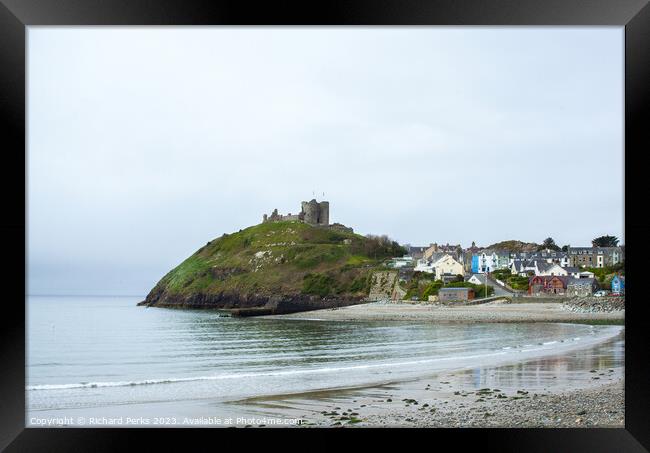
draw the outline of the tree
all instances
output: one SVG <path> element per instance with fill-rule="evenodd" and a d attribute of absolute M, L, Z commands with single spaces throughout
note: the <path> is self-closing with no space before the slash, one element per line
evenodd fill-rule
<path fill-rule="evenodd" d="M 601 236 L 596 238 L 592 240 L 592 247 L 615 247 L 619 244 L 619 239 L 614 236 L 604 235 L 606 236 Z"/>
<path fill-rule="evenodd" d="M 565 245 L 560 249 L 564 252 L 568 252 L 568 250 L 570 247 L 570 245 Z"/>
<path fill-rule="evenodd" d="M 356 254 L 360 252 L 369 257 L 376 259 L 380 259 L 389 257 L 402 256 L 406 255 L 408 252 L 405 248 L 401 246 L 395 241 L 391 240 L 388 236 L 384 235 L 379 236 L 368 234 L 366 236 L 366 240 L 361 243 L 361 251 L 355 249 Z"/>
<path fill-rule="evenodd" d="M 561 250 L 560 249 L 555 243 L 553 239 L 551 237 L 547 237 L 543 242 L 538 248 L 538 252 L 540 250 L 549 249 L 557 251 Z"/>

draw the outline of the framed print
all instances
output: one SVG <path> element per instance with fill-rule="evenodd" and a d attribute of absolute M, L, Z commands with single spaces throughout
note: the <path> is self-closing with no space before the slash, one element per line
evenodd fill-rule
<path fill-rule="evenodd" d="M 650 10 L 645 1 L 608 2 L 454 1 L 267 3 L 254 8 L 234 2 L 45 2 L 3 1 L 1 7 L 2 103 L 5 168 L 5 280 L 9 286 L 3 343 L 2 445 L 7 451 L 109 449 L 130 443 L 135 436 L 188 439 L 216 435 L 299 436 L 415 433 L 464 445 L 472 441 L 499 451 L 644 451 L 650 445 L 644 416 L 648 402 L 641 249 L 650 229 L 643 211 L 644 168 L 639 159 L 648 142 L 642 117 L 647 110 Z"/>

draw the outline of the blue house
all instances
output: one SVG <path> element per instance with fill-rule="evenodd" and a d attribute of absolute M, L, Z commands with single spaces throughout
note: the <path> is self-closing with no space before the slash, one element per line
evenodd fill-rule
<path fill-rule="evenodd" d="M 611 289 L 612 293 L 617 293 L 624 294 L 625 292 L 625 277 L 616 275 L 617 276 L 614 276 L 611 282 Z"/>
<path fill-rule="evenodd" d="M 472 256 L 472 263 L 471 270 L 473 274 L 479 273 L 479 256 L 475 254 L 475 255 Z"/>

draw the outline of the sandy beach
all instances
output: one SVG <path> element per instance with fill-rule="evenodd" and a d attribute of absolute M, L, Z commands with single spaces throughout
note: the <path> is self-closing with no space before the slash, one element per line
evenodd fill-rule
<path fill-rule="evenodd" d="M 304 426 L 419 427 L 624 427 L 624 372 L 622 359 L 617 363 L 601 363 L 590 359 L 598 356 L 611 342 L 590 350 L 579 350 L 570 354 L 493 368 L 455 371 L 417 380 L 359 389 L 343 389 L 299 395 L 289 395 L 254 399 L 242 402 L 268 414 L 278 413 L 291 414 L 304 420 Z M 561 303 L 546 302 L 509 303 L 497 301 L 480 305 L 455 307 L 404 303 L 376 303 L 278 316 L 286 319 L 443 322 L 482 323 L 542 322 L 619 323 L 624 322 L 624 310 L 606 313 L 576 312 L 565 309 Z"/>
<path fill-rule="evenodd" d="M 615 342 L 611 341 L 589 350 L 579 350 L 570 354 L 503 366 L 451 371 L 420 379 L 363 388 L 332 390 L 293 395 L 254 398 L 233 403 L 233 408 L 247 408 L 260 416 L 276 417 L 280 414 L 303 419 L 302 427 L 512 427 L 520 428 L 543 427 L 624 427 L 624 372 L 622 354 L 619 360 L 602 361 L 603 352 L 614 347 Z"/>
<path fill-rule="evenodd" d="M 624 320 L 624 311 L 595 313 L 585 312 L 576 312 L 563 309 L 561 303 L 553 302 L 544 302 L 510 303 L 499 301 L 495 301 L 480 305 L 464 306 L 447 306 L 427 304 L 387 303 L 372 303 L 331 309 L 280 315 L 266 316 L 270 318 L 329 320 L 352 321 L 366 320 L 371 321 L 467 322 L 591 322 L 620 322 Z"/>
<path fill-rule="evenodd" d="M 362 389 L 322 393 L 282 399 L 277 398 L 253 402 L 268 416 L 281 411 L 285 417 L 290 414 L 303 420 L 302 427 L 431 427 L 451 428 L 460 427 L 551 428 L 571 427 L 624 427 L 624 380 L 610 372 L 602 376 L 603 383 L 582 389 L 534 391 L 521 389 L 504 391 L 496 388 L 473 389 L 458 385 L 458 376 L 448 375 L 442 381 L 426 380 L 398 385 L 388 385 L 371 389 Z"/>
<path fill-rule="evenodd" d="M 625 311 L 592 313 L 567 310 L 559 303 L 496 303 L 450 308 L 430 305 L 376 303 L 270 317 L 246 319 L 224 318 L 205 311 L 183 312 L 173 310 L 152 312 L 162 321 L 172 321 L 181 326 L 185 335 L 188 325 L 198 328 L 197 335 L 216 334 L 238 339 L 259 335 L 253 343 L 267 347 L 277 342 L 281 362 L 293 351 L 303 361 L 305 347 L 322 357 L 351 355 L 353 360 L 334 364 L 346 372 L 309 372 L 328 366 L 315 360 L 310 367 L 278 365 L 267 376 L 254 370 L 237 379 L 162 380 L 158 383 L 30 391 L 28 426 L 57 426 L 190 427 L 276 427 L 624 427 L 624 326 L 572 326 L 564 323 L 622 324 Z M 438 342 L 462 353 L 478 350 L 476 359 L 429 363 L 430 355 L 444 357 L 446 350 L 417 354 L 424 345 Z M 493 357 L 471 344 L 477 336 L 487 342 L 502 334 L 511 337 Z M 155 378 L 168 376 L 167 368 L 143 375 Z M 262 384 L 246 392 L 240 390 L 256 379 Z M 133 316 L 149 319 L 153 314 L 139 309 Z M 223 345 L 204 354 L 210 358 L 223 349 Z M 195 335 L 188 336 L 188 344 L 196 351 Z M 152 322 L 155 331 L 168 332 Z M 131 300 L 125 300 L 123 306 L 131 309 Z M 591 337 L 594 331 L 611 333 Z M 298 322 L 302 319 L 324 320 L 311 322 Z M 391 346 L 407 353 L 391 352 Z M 108 304 L 106 310 L 120 310 Z M 274 357 L 267 352 L 261 358 Z M 140 330 L 142 322 L 133 323 Z"/>

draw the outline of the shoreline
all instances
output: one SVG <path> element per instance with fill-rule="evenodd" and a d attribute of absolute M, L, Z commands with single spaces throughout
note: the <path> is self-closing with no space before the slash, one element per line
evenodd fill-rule
<path fill-rule="evenodd" d="M 317 386 L 302 385 L 275 389 L 260 387 L 269 394 L 251 393 L 249 399 L 237 392 L 211 395 L 209 391 L 181 395 L 181 384 L 167 384 L 163 387 L 124 387 L 137 392 L 155 389 L 156 399 L 141 402 L 120 397 L 106 404 L 27 409 L 28 426 L 41 426 L 31 418 L 50 420 L 56 417 L 71 417 L 57 426 L 116 426 L 108 421 L 90 425 L 90 418 L 124 418 L 124 427 L 224 427 L 208 420 L 232 418 L 246 420 L 232 426 L 245 427 L 297 426 L 262 421 L 266 419 L 301 420 L 301 427 L 569 427 L 624 427 L 624 363 L 625 337 L 622 325 L 615 336 L 575 349 L 565 345 L 549 354 L 528 355 L 510 361 L 470 360 L 457 367 L 426 371 L 418 366 L 413 373 L 390 372 L 364 380 L 370 384 L 353 387 L 334 386 L 334 381 Z M 562 314 L 561 322 L 612 322 L 624 319 L 624 312 L 588 313 L 563 310 L 560 303 L 528 303 L 522 304 L 493 303 L 473 306 L 440 307 L 426 305 L 373 303 L 349 307 L 265 317 L 276 319 L 323 319 L 334 325 L 339 321 L 351 323 L 337 328 L 346 331 L 355 328 L 354 321 L 375 323 L 370 328 L 388 321 L 421 324 L 421 328 L 432 327 L 438 322 L 472 323 L 479 322 L 511 322 L 521 322 L 523 330 L 537 327 L 524 322 L 551 322 Z M 294 389 L 317 389 L 294 394 L 285 391 Z M 311 326 L 318 331 L 327 325 L 315 322 Z M 254 327 L 248 319 L 235 323 Z M 276 324 L 272 319 L 261 326 Z M 85 391 L 90 397 L 96 391 Z M 27 403 L 33 393 L 27 392 Z M 171 425 L 166 420 L 176 417 Z M 127 422 L 129 416 L 136 422 Z M 76 420 L 86 420 L 85 425 Z"/>
<path fill-rule="evenodd" d="M 562 302 L 541 302 L 507 303 L 499 301 L 477 305 L 455 306 L 439 306 L 427 304 L 387 303 L 370 303 L 330 309 L 288 314 L 263 316 L 259 318 L 274 319 L 285 319 L 349 321 L 395 321 L 483 323 L 489 322 L 504 323 L 533 322 L 584 323 L 615 324 L 620 325 L 624 324 L 625 311 L 603 312 L 579 312 L 562 309 Z"/>
<path fill-rule="evenodd" d="M 447 371 L 410 380 L 353 388 L 341 388 L 295 394 L 255 397 L 229 403 L 235 408 L 250 408 L 265 416 L 282 415 L 304 419 L 301 427 L 431 427 L 451 428 L 464 427 L 543 428 L 610 427 L 625 428 L 624 377 L 624 362 L 603 362 L 597 359 L 603 351 L 613 347 L 615 340 L 610 340 L 604 344 L 586 350 L 581 349 L 565 354 L 503 365 Z"/>
<path fill-rule="evenodd" d="M 124 427 L 228 427 L 217 420 L 234 419 L 232 426 L 243 427 L 557 427 L 624 427 L 624 333 L 592 346 L 525 360 L 491 365 L 477 365 L 426 374 L 417 377 L 350 387 L 339 387 L 301 392 L 260 395 L 236 400 L 207 398 L 95 407 L 28 411 L 28 416 L 42 418 L 69 417 L 71 421 L 62 426 L 81 426 L 75 420 L 92 418 L 125 418 Z M 111 427 L 110 420 L 92 426 Z M 145 420 L 129 424 L 126 417 Z M 169 417 L 178 421 L 168 425 Z"/>

